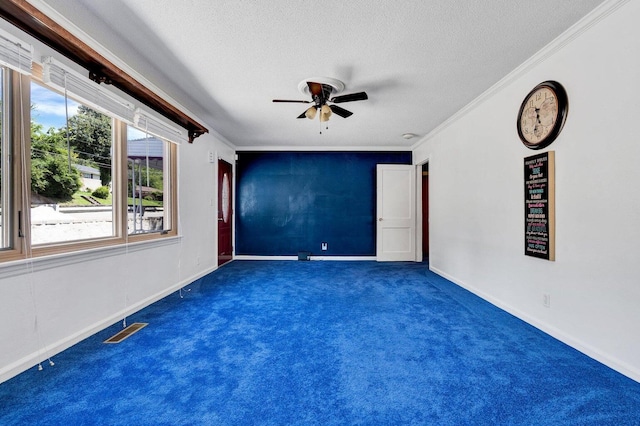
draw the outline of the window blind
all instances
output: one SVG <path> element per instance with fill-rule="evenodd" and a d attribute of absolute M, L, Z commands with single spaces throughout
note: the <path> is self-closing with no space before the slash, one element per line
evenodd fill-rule
<path fill-rule="evenodd" d="M 33 51 L 33 47 L 29 44 L 22 41 L 5 31 L 0 29 L 0 64 L 27 75 L 31 75 Z"/>
<path fill-rule="evenodd" d="M 166 122 L 151 115 L 147 112 L 139 108 L 136 108 L 134 120 L 134 126 L 139 129 L 157 137 L 176 143 L 187 141 L 187 137 L 184 132 L 172 126 Z"/>
<path fill-rule="evenodd" d="M 76 100 L 110 116 L 117 118 L 133 125 L 135 109 L 134 105 L 86 77 L 62 64 L 51 57 L 45 57 L 42 59 L 43 65 L 43 82 L 49 86 L 58 90 L 64 93 L 65 89 L 70 96 Z"/>

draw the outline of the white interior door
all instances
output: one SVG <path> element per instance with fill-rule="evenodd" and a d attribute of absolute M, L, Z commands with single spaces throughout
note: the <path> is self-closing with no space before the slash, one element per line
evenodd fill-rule
<path fill-rule="evenodd" d="M 415 182 L 415 167 L 411 165 L 377 165 L 377 224 L 376 253 L 378 261 L 414 261 L 416 253 L 415 237 L 416 233 Z"/>

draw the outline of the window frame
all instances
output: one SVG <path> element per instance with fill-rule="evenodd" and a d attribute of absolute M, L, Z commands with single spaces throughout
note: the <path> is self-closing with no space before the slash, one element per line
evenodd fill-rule
<path fill-rule="evenodd" d="M 10 121 L 9 106 L 6 101 L 2 102 L 8 98 L 7 94 L 10 93 L 9 78 L 8 73 L 4 67 L 0 67 L 0 126 L 1 130 L 0 135 L 0 160 L 2 163 L 0 166 L 0 182 L 8 182 L 9 186 L 0 186 L 0 209 L 3 211 L 0 214 L 0 224 L 2 236 L 0 240 L 3 242 L 0 249 L 11 246 L 12 238 L 11 232 L 12 230 L 11 222 L 13 215 L 11 211 L 11 185 L 13 181 L 11 173 L 11 168 L 9 160 L 12 152 L 10 132 L 11 126 L 8 125 Z"/>
<path fill-rule="evenodd" d="M 175 142 L 162 139 L 167 144 L 169 180 L 169 187 L 165 194 L 169 220 L 168 230 L 129 234 L 127 228 L 127 126 L 131 124 L 112 117 L 112 159 L 113 163 L 112 178 L 112 186 L 116 195 L 113 199 L 113 210 L 114 232 L 112 236 L 81 240 L 54 242 L 32 246 L 31 241 L 31 171 L 30 149 L 31 145 L 31 92 L 30 87 L 32 79 L 42 85 L 42 66 L 34 61 L 32 76 L 27 76 L 3 66 L 4 73 L 3 107 L 9 126 L 3 126 L 3 131 L 8 139 L 2 148 L 9 147 L 11 152 L 3 154 L 3 159 L 9 169 L 5 174 L 9 176 L 11 188 L 9 192 L 10 218 L 6 221 L 10 226 L 8 247 L 0 250 L 0 263 L 18 260 L 70 253 L 134 243 L 158 240 L 178 236 L 178 202 L 177 198 L 178 176 L 178 150 Z M 22 93 L 22 99 L 18 96 Z"/>
<path fill-rule="evenodd" d="M 27 256 L 29 246 L 28 233 L 23 233 L 28 224 L 28 217 L 22 214 L 25 205 L 22 181 L 23 167 L 30 168 L 30 159 L 27 155 L 25 164 L 21 163 L 23 145 L 20 141 L 28 135 L 30 141 L 30 125 L 28 120 L 21 120 L 21 105 L 29 105 L 30 93 L 30 78 L 7 67 L 2 67 L 4 74 L 3 103 L 3 114 L 6 119 L 3 123 L 3 136 L 9 137 L 4 143 L 3 148 L 9 149 L 7 155 L 2 154 L 2 160 L 7 170 L 4 177 L 9 177 L 9 183 L 8 200 L 10 218 L 4 222 L 11 228 L 6 232 L 9 238 L 8 246 L 0 250 L 0 262 L 19 260 Z"/>

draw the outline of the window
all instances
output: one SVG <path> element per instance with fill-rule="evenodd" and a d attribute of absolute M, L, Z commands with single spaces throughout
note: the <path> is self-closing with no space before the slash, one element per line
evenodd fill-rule
<path fill-rule="evenodd" d="M 114 217 L 111 188 L 112 178 L 112 131 L 113 121 L 110 117 L 82 104 L 69 99 L 44 86 L 32 81 L 31 90 L 31 244 L 36 245 L 111 237 L 115 236 Z M 87 173 L 94 178 L 86 178 Z"/>
<path fill-rule="evenodd" d="M 172 180 L 167 178 L 172 175 L 170 167 L 172 152 L 170 143 L 133 127 L 127 125 L 127 161 L 128 169 L 127 176 L 128 208 L 129 214 L 127 232 L 132 235 L 153 232 L 168 232 L 172 226 Z"/>
<path fill-rule="evenodd" d="M 176 235 L 177 144 L 134 127 L 134 106 L 99 91 L 104 89 L 86 78 L 86 90 L 82 91 L 85 83 L 73 74 L 73 83 L 61 88 L 53 74 L 48 76 L 42 65 L 33 63 L 33 75 L 29 76 L 8 68 L 0 68 L 0 193 L 0 261 L 80 250 Z M 94 86 L 99 88 L 95 99 L 88 96 Z"/>

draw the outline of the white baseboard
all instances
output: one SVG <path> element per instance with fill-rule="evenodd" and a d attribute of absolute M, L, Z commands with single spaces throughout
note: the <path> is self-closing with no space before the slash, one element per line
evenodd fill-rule
<path fill-rule="evenodd" d="M 309 260 L 315 261 L 313 260 L 322 261 L 375 261 L 377 260 L 376 256 L 311 256 Z"/>
<path fill-rule="evenodd" d="M 373 256 L 317 256 L 311 255 L 309 259 L 311 261 L 375 261 L 377 257 Z M 233 260 L 290 260 L 297 261 L 299 257 L 295 256 L 266 256 L 244 255 L 236 255 Z"/>
<path fill-rule="evenodd" d="M 133 314 L 178 290 L 216 270 L 218 267 L 213 267 L 182 280 L 178 283 L 158 293 L 136 303 L 112 315 L 77 332 L 26 356 L 0 369 L 0 383 L 10 379 L 42 362 L 43 362 L 74 345 L 100 331 L 109 327 L 123 318 Z"/>

